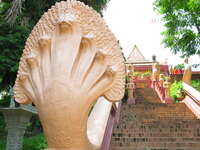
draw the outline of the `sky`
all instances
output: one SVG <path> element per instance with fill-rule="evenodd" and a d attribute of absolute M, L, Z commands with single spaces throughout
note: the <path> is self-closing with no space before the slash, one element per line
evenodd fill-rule
<path fill-rule="evenodd" d="M 153 9 L 153 4 L 152 4 L 154 0 L 111 0 L 108 5 L 104 12 L 104 18 L 107 24 L 116 37 L 120 42 L 121 46 L 126 57 L 130 54 L 135 44 L 139 47 L 140 50 L 147 59 L 152 60 L 152 55 L 156 55 L 158 61 L 163 62 L 168 61 L 168 64 L 173 65 L 183 63 L 183 59 L 178 56 L 173 55 L 170 50 L 166 48 L 161 44 L 162 38 L 161 33 L 164 29 L 163 24 L 160 17 Z M 189 58 L 190 64 L 199 63 L 199 57 L 198 56 L 194 57 Z"/>

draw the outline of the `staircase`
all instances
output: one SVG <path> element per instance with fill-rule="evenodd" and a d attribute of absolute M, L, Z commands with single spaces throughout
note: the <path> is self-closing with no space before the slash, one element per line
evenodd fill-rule
<path fill-rule="evenodd" d="M 111 150 L 200 150 L 200 120 L 197 120 L 193 113 L 182 103 L 176 104 L 164 104 L 160 102 L 159 98 L 154 90 L 150 88 L 145 88 L 143 89 L 136 89 L 136 104 L 127 105 L 129 104 L 123 104 L 122 107 L 120 119 L 119 124 L 114 127 L 111 144 Z"/>

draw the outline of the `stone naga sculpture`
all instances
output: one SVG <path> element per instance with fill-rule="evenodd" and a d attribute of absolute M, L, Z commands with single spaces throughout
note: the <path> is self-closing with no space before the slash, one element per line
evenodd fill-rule
<path fill-rule="evenodd" d="M 188 59 L 189 58 L 185 58 L 184 61 L 185 68 L 182 81 L 188 84 L 189 85 L 191 85 L 192 72 L 192 68 L 190 64 L 189 66 Z"/>
<path fill-rule="evenodd" d="M 48 150 L 91 150 L 96 149 L 89 140 L 87 134 L 87 123 L 88 115 L 92 107 L 95 103 L 98 97 L 103 96 L 111 102 L 119 101 L 124 96 L 124 90 L 125 68 L 123 62 L 123 57 L 116 38 L 112 34 L 99 14 L 92 9 L 80 2 L 72 0 L 58 3 L 46 12 L 41 18 L 34 28 L 26 42 L 20 62 L 18 73 L 14 88 L 15 98 L 17 102 L 25 104 L 34 103 L 38 110 L 48 145 Z"/>
<path fill-rule="evenodd" d="M 152 75 L 153 81 L 159 81 L 160 70 L 160 66 L 158 62 L 155 62 L 152 66 Z"/>

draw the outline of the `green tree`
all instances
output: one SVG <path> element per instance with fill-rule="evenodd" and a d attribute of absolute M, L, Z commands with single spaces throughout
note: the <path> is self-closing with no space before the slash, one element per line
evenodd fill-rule
<path fill-rule="evenodd" d="M 46 11 L 53 5 L 57 2 L 62 1 L 60 0 L 6 0 L 1 0 L 0 3 L 0 52 L 0 92 L 3 90 L 8 88 L 8 85 L 13 85 L 15 80 L 18 67 L 18 63 L 20 59 L 22 52 L 26 39 L 34 26 L 40 18 L 42 14 Z M 102 15 L 102 11 L 106 6 L 109 0 L 79 0 L 92 7 L 98 12 Z"/>
<path fill-rule="evenodd" d="M 165 31 L 161 33 L 164 37 L 162 42 L 164 46 L 170 48 L 173 53 L 176 54 L 180 52 L 183 57 L 185 56 L 198 55 L 200 56 L 200 0 L 155 0 L 154 5 L 155 10 L 161 15 L 162 19 L 164 22 Z"/>

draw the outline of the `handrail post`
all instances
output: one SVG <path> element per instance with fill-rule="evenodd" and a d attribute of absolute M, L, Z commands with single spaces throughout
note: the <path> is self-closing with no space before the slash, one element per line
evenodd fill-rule
<path fill-rule="evenodd" d="M 172 103 L 172 100 L 170 96 L 170 92 L 171 82 L 170 84 L 169 80 L 165 80 L 167 81 L 164 81 L 163 85 L 164 91 L 164 99 L 165 103 L 169 104 Z"/>
<path fill-rule="evenodd" d="M 128 104 L 135 104 L 136 103 L 135 98 L 134 90 L 135 86 L 134 83 L 129 83 L 128 86 Z"/>

